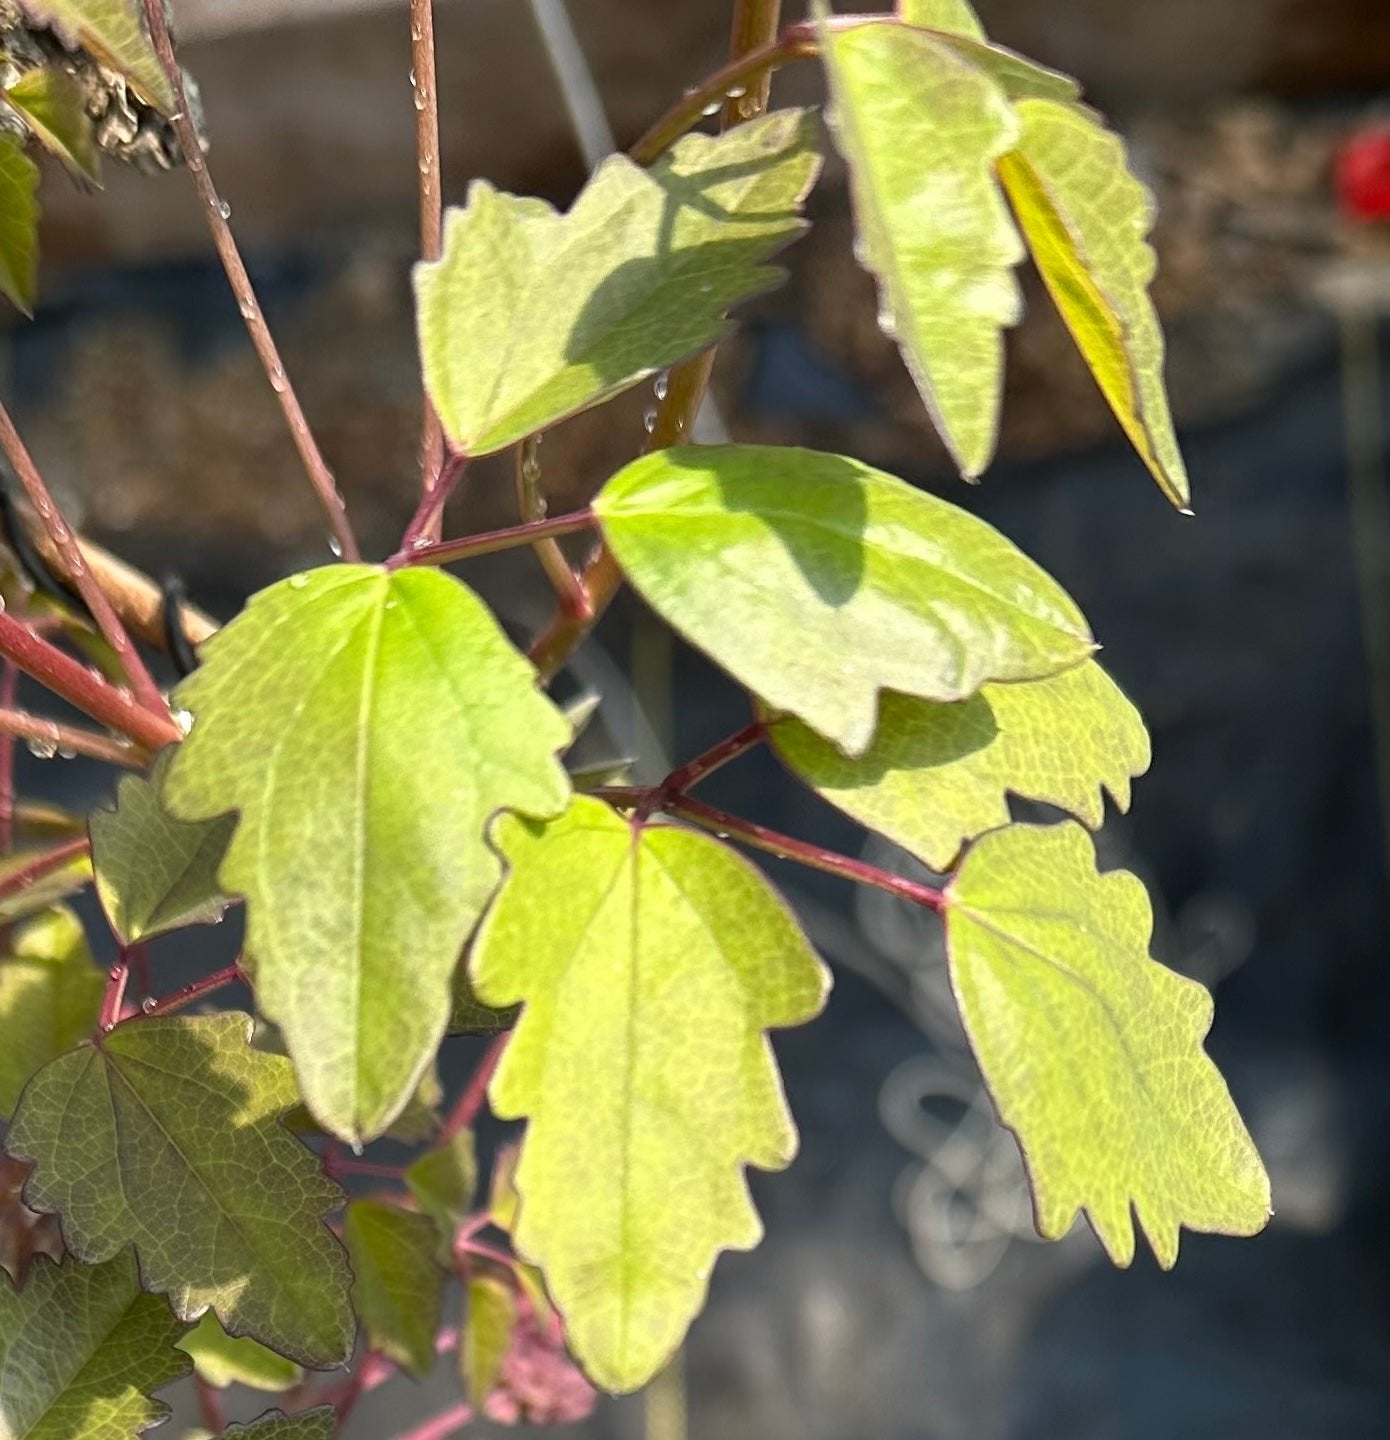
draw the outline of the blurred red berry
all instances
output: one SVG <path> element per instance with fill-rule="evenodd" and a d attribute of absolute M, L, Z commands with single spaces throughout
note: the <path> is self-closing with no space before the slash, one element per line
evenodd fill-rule
<path fill-rule="evenodd" d="M 1371 222 L 1390 220 L 1390 126 L 1381 126 L 1355 135 L 1342 149 L 1337 166 L 1337 185 L 1339 198 L 1345 212 L 1354 219 Z"/>

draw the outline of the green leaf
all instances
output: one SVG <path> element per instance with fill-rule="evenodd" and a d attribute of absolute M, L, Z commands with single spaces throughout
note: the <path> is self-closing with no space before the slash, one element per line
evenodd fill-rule
<path fill-rule="evenodd" d="M 159 1424 L 170 1414 L 168 1406 L 149 1398 L 150 1393 L 187 1373 L 190 1361 L 173 1346 L 183 1328 L 164 1301 L 140 1291 L 135 1263 L 128 1252 L 99 1267 L 39 1259 L 22 1291 L 0 1278 L 0 1435 L 8 1440 L 126 1440 Z"/>
<path fill-rule="evenodd" d="M 74 856 L 30 883 L 24 883 L 9 893 L 0 895 L 0 925 L 9 924 L 45 910 L 83 889 L 94 878 L 90 856 L 83 853 Z M 12 883 L 16 877 L 50 852 L 46 849 L 31 849 L 0 857 L 0 891 Z"/>
<path fill-rule="evenodd" d="M 882 699 L 878 729 L 870 748 L 859 759 L 849 759 L 797 720 L 782 720 L 769 727 L 772 744 L 791 769 L 840 810 L 905 848 L 936 871 L 948 869 L 964 841 L 1009 822 L 1008 792 L 1064 808 L 1096 829 L 1104 818 L 1102 787 L 1110 792 L 1121 812 L 1129 808 L 1130 778 L 1146 772 L 1151 757 L 1148 736 L 1138 712 L 1096 662 L 1091 661 L 1041 681 L 988 686 L 967 700 L 943 705 L 887 692 Z"/>
<path fill-rule="evenodd" d="M 712 1263 L 721 1249 L 750 1249 L 762 1234 L 742 1168 L 783 1169 L 794 1155 L 796 1139 L 765 1030 L 806 1022 L 821 1010 L 829 977 L 779 898 L 755 868 L 709 836 L 667 826 L 636 828 L 597 800 L 578 798 L 563 818 L 544 826 L 504 817 L 495 830 L 510 873 L 477 938 L 472 968 L 482 997 L 496 1005 L 524 1002 L 522 1015 L 490 1088 L 491 1106 L 500 1119 L 530 1118 L 516 1178 L 522 1205 L 514 1239 L 519 1253 L 541 1265 L 575 1353 L 596 1383 L 620 1392 L 639 1388 L 667 1361 L 703 1300 Z"/>
<path fill-rule="evenodd" d="M 898 0 L 897 12 L 900 21 L 907 25 L 959 35 L 979 41 L 985 41 L 987 37 L 983 25 L 968 0 Z"/>
<path fill-rule="evenodd" d="M 89 822 L 97 892 L 114 933 L 127 945 L 191 924 L 218 921 L 229 902 L 218 885 L 217 873 L 236 825 L 234 815 L 192 825 L 169 816 L 159 797 L 174 750 L 162 752 L 149 778 L 128 775 L 118 783 L 115 810 L 93 810 Z"/>
<path fill-rule="evenodd" d="M 37 299 L 38 235 L 39 206 L 36 199 L 40 175 L 37 165 L 28 157 L 19 139 L 0 131 L 0 291 L 25 315 L 31 315 Z"/>
<path fill-rule="evenodd" d="M 248 1424 L 228 1426 L 217 1440 L 332 1440 L 338 1429 L 337 1413 L 332 1406 L 324 1405 L 288 1416 L 278 1411 L 271 1411 Z"/>
<path fill-rule="evenodd" d="M 25 1084 L 36 1071 L 90 1035 L 98 1024 L 106 979 L 93 963 L 80 921 L 66 908 L 55 908 L 25 924 L 14 936 L 10 954 L 0 960 L 0 1119 L 8 1119 L 13 1113 Z"/>
<path fill-rule="evenodd" d="M 1148 292 L 1158 261 L 1146 240 L 1155 218 L 1152 196 L 1129 172 L 1123 143 L 1083 108 L 1031 99 L 1017 106 L 1023 129 L 1016 152 L 1001 161 L 1000 172 L 1043 279 L 1105 397 L 1142 459 L 1172 503 L 1185 510 L 1190 498 L 1189 480 L 1174 431 L 1164 380 L 1164 337 Z"/>
<path fill-rule="evenodd" d="M 789 448 L 701 446 L 656 452 L 632 463 L 607 483 L 594 505 L 618 563 L 650 605 L 689 640 L 774 708 L 797 715 L 849 754 L 862 754 L 872 738 L 880 689 L 945 701 L 965 698 L 987 681 L 1037 679 L 1081 662 L 1094 648 L 1085 620 L 1057 583 L 987 524 L 882 472 L 846 458 Z"/>
<path fill-rule="evenodd" d="M 995 449 L 1003 380 L 1003 330 L 1021 319 L 1023 299 L 1013 270 L 1025 253 L 994 173 L 995 162 L 1015 147 L 1021 128 L 1003 88 L 942 38 L 892 22 L 824 30 L 822 39 L 838 143 L 849 164 L 861 254 L 879 283 L 882 326 L 897 342 L 933 419 L 966 478 L 977 477 L 988 465 Z"/>
<path fill-rule="evenodd" d="M 348 1206 L 344 1232 L 354 1276 L 352 1299 L 372 1350 L 379 1351 L 419 1379 L 428 1373 L 436 1362 L 435 1337 L 442 1302 L 445 1274 L 435 1258 L 438 1242 L 435 1224 L 429 1216 L 407 1212 L 389 1204 L 357 1199 Z"/>
<path fill-rule="evenodd" d="M 489 1185 L 488 1212 L 490 1223 L 509 1234 L 514 1230 L 519 1210 L 515 1181 L 517 1167 L 520 1157 L 520 1147 L 516 1145 L 503 1145 L 495 1154 Z"/>
<path fill-rule="evenodd" d="M 799 211 L 820 167 L 812 111 L 780 111 L 721 136 L 689 135 L 648 172 L 618 154 L 601 164 L 568 214 L 561 215 L 539 200 L 511 196 L 474 181 L 466 207 L 448 212 L 442 260 L 415 269 L 421 351 L 427 387 L 452 441 L 470 456 L 493 452 L 588 406 L 723 338 L 729 327 L 723 316 L 731 305 L 780 283 L 784 275 L 767 260 L 805 228 Z"/>
<path fill-rule="evenodd" d="M 100 176 L 100 152 L 96 142 L 93 123 L 86 111 L 86 95 L 80 83 L 68 72 L 55 65 L 28 70 L 4 92 L 4 97 L 19 113 L 37 139 L 78 177 L 97 183 Z"/>
<path fill-rule="evenodd" d="M 952 982 L 970 1040 L 1002 1121 L 1018 1135 L 1032 1182 L 1038 1230 L 1048 1239 L 1062 1236 L 1083 1207 L 1112 1260 L 1126 1266 L 1134 1256 L 1133 1208 L 1162 1267 L 1176 1262 L 1180 1228 L 1246 1236 L 1262 1230 L 1270 1214 L 1269 1181 L 1223 1080 L 1202 1046 L 1214 1011 L 1205 988 L 1164 968 L 1147 955 L 1153 917 L 1143 885 L 1128 873 L 1097 874 L 1093 844 L 1083 828 L 1070 822 L 1055 826 L 1015 826 L 986 835 L 969 853 L 947 892 L 946 926 Z"/>
<path fill-rule="evenodd" d="M 6 1140 L 9 1152 L 36 1163 L 25 1197 L 37 1209 L 59 1213 L 68 1247 L 83 1260 L 96 1264 L 135 1244 L 144 1286 L 169 1297 L 177 1314 L 192 1322 L 210 1307 L 229 1334 L 252 1337 L 305 1366 L 329 1367 L 345 1361 L 353 1341 L 346 1256 L 325 1225 L 325 1214 L 341 1204 L 342 1192 L 323 1176 L 317 1158 L 284 1129 L 279 1119 L 297 1098 L 290 1063 L 250 1048 L 251 1017 L 231 1011 L 215 1015 L 136 1018 L 51 1063 L 29 1082 Z"/>
<path fill-rule="evenodd" d="M 477 1167 L 474 1137 L 470 1130 L 460 1130 L 445 1143 L 428 1151 L 413 1162 L 405 1171 L 405 1181 L 424 1212 L 435 1222 L 440 1240 L 450 1247 L 457 1228 L 472 1208 L 477 1188 Z"/>
<path fill-rule="evenodd" d="M 177 105 L 170 84 L 155 52 L 144 22 L 140 0 L 22 0 L 22 4 L 38 21 L 55 25 L 116 71 L 124 75 L 145 100 L 165 115 L 172 115 Z"/>
<path fill-rule="evenodd" d="M 454 978 L 451 1013 L 448 1028 L 448 1034 L 494 1034 L 507 1029 L 514 1023 L 515 1010 L 499 1011 L 482 1004 L 476 997 L 466 959 L 459 964 Z"/>
<path fill-rule="evenodd" d="M 467 1314 L 459 1352 L 461 1373 L 469 1400 L 475 1411 L 481 1411 L 484 1403 L 496 1384 L 509 1349 L 517 1312 L 516 1294 L 509 1281 L 499 1276 L 479 1272 L 469 1278 L 467 1289 Z"/>
<path fill-rule="evenodd" d="M 259 1009 L 281 1029 L 311 1112 L 327 1130 L 356 1145 L 383 1132 L 406 1104 L 438 1048 L 451 1012 L 451 985 L 463 944 L 501 876 L 499 862 L 484 840 L 484 825 L 503 806 L 541 817 L 563 809 L 570 787 L 556 754 L 569 740 L 565 719 L 536 688 L 533 668 L 514 649 L 485 605 L 461 582 L 436 570 L 334 565 L 273 585 L 203 647 L 203 665 L 175 694 L 196 719 L 175 755 L 163 791 L 169 810 L 186 820 L 208 820 L 237 808 L 242 815 L 219 876 L 225 890 L 247 897 L 247 943 Z"/>
<path fill-rule="evenodd" d="M 204 1381 L 220 1389 L 236 1384 L 267 1392 L 283 1392 L 299 1383 L 303 1372 L 299 1366 L 251 1339 L 230 1337 L 222 1328 L 212 1313 L 208 1312 L 177 1345 L 192 1358 L 198 1376 Z"/>

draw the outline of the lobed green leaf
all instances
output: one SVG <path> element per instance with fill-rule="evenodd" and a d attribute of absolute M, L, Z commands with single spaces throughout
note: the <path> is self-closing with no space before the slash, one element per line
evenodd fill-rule
<path fill-rule="evenodd" d="M 217 1440 L 332 1440 L 338 1429 L 337 1411 L 329 1404 L 287 1416 L 278 1411 L 271 1411 L 249 1423 L 232 1425 L 223 1431 Z"/>
<path fill-rule="evenodd" d="M 438 1240 L 450 1250 L 456 1230 L 473 1206 L 477 1190 L 477 1165 L 474 1136 L 470 1130 L 460 1130 L 444 1143 L 431 1149 L 411 1163 L 405 1171 L 406 1183 L 422 1209 L 436 1224 Z"/>
<path fill-rule="evenodd" d="M 611 478 L 594 503 L 605 537 L 631 582 L 662 618 L 775 709 L 795 714 L 850 755 L 862 754 L 872 739 L 881 689 L 943 701 L 964 699 L 989 681 L 1038 679 L 1077 664 L 1095 649 L 1085 620 L 1059 585 L 986 523 L 889 475 L 847 458 L 788 448 L 702 446 L 653 452 Z"/>
<path fill-rule="evenodd" d="M 83 889 L 94 878 L 90 855 L 83 853 L 74 856 L 34 880 L 26 880 L 0 895 L 0 925 L 9 924 L 46 910 Z M 28 849 L 0 858 L 0 892 L 14 885 L 18 877 L 49 853 L 46 849 Z"/>
<path fill-rule="evenodd" d="M 362 1323 L 370 1349 L 382 1353 L 419 1379 L 432 1369 L 436 1359 L 435 1338 L 442 1303 L 445 1273 L 436 1260 L 438 1236 L 434 1221 L 427 1215 L 408 1212 L 395 1206 L 371 1200 L 354 1200 L 348 1207 L 344 1233 L 354 1277 L 352 1293 L 354 1307 Z"/>
<path fill-rule="evenodd" d="M 1164 1269 L 1176 1263 L 1180 1228 L 1246 1236 L 1262 1230 L 1270 1215 L 1269 1180 L 1220 1074 L 1202 1047 L 1214 1010 L 1204 987 L 1163 967 L 1148 956 L 1153 917 L 1143 885 L 1129 873 L 1097 874 L 1092 842 L 1082 827 L 1069 822 L 1055 826 L 1015 826 L 988 834 L 970 850 L 947 892 L 946 929 L 952 982 L 971 1044 L 1002 1121 L 1018 1136 L 1032 1184 L 1038 1229 L 1045 1238 L 1060 1238 L 1083 1208 L 1112 1261 L 1126 1266 L 1134 1255 L 1133 1211 Z"/>
<path fill-rule="evenodd" d="M 467 1314 L 459 1352 L 460 1369 L 468 1398 L 475 1411 L 480 1411 L 496 1384 L 509 1349 L 517 1314 L 516 1292 L 505 1278 L 488 1273 L 479 1273 L 470 1277 L 467 1286 Z"/>
<path fill-rule="evenodd" d="M 285 1130 L 280 1119 L 298 1098 L 290 1063 L 250 1048 L 251 1017 L 231 1012 L 213 1015 L 136 1018 L 50 1063 L 29 1081 L 5 1142 L 10 1153 L 35 1163 L 24 1197 L 36 1209 L 59 1214 L 67 1247 L 85 1262 L 101 1263 L 134 1244 L 145 1288 L 169 1296 L 177 1315 L 192 1322 L 210 1308 L 230 1335 L 253 1337 L 286 1357 L 313 1368 L 340 1364 L 352 1350 L 353 1333 L 346 1258 L 324 1219 L 342 1200 L 341 1190 L 323 1176 L 316 1157 Z"/>
<path fill-rule="evenodd" d="M 1026 254 L 995 176 L 995 165 L 1018 141 L 1021 127 L 1005 92 L 992 76 L 969 61 L 945 38 L 887 20 L 845 29 L 824 28 L 821 41 L 831 96 L 834 134 L 849 166 L 860 254 L 879 282 L 882 327 L 897 341 L 925 403 L 965 477 L 974 479 L 988 466 L 996 447 L 1004 368 L 1003 331 L 1022 317 L 1022 296 L 1013 270 Z"/>
<path fill-rule="evenodd" d="M 568 214 L 558 214 L 542 201 L 499 193 L 483 181 L 473 182 L 466 207 L 447 213 L 442 260 L 418 266 L 415 273 L 421 353 L 427 387 L 453 444 L 469 455 L 487 454 L 597 402 L 721 339 L 729 328 L 724 316 L 730 305 L 770 288 L 784 277 L 768 259 L 805 229 L 800 210 L 820 167 L 813 112 L 780 111 L 718 137 L 688 135 L 649 171 L 616 154 L 601 164 Z"/>
<path fill-rule="evenodd" d="M 525 1004 L 491 1088 L 491 1104 L 498 1117 L 530 1119 L 516 1176 L 521 1212 L 513 1234 L 518 1251 L 541 1266 L 577 1357 L 597 1383 L 619 1392 L 639 1388 L 667 1361 L 702 1302 L 716 1253 L 753 1247 L 761 1235 L 743 1168 L 783 1169 L 795 1153 L 795 1134 L 765 1031 L 810 1020 L 822 1007 L 829 979 L 790 914 L 757 870 L 709 836 L 666 826 L 635 827 L 597 800 L 578 798 L 563 817 L 544 826 L 504 816 L 495 830 L 510 873 L 479 932 L 471 963 L 480 994 L 492 1004 Z"/>
<path fill-rule="evenodd" d="M 68 909 L 57 907 L 27 922 L 14 934 L 9 954 L 0 959 L 0 1095 L 0 1120 L 12 1116 L 25 1084 L 36 1071 L 93 1033 L 98 1023 L 106 978 L 93 963 L 80 920 Z"/>
<path fill-rule="evenodd" d="M 128 80 L 143 98 L 166 116 L 174 113 L 176 103 L 172 88 L 153 47 L 144 19 L 140 0 L 21 0 L 21 5 L 39 21 L 56 26 Z"/>
<path fill-rule="evenodd" d="M 235 816 L 225 816 L 206 822 L 188 823 L 171 817 L 160 800 L 160 793 L 174 750 L 162 752 L 149 778 L 127 775 L 118 784 L 115 810 L 94 809 L 89 820 L 97 895 L 115 934 L 128 945 L 174 929 L 219 920 L 229 901 L 218 885 L 217 874 L 235 828 Z"/>
<path fill-rule="evenodd" d="M 1095 661 L 1088 661 L 1061 674 L 1038 681 L 987 686 L 966 700 L 944 705 L 888 692 L 883 696 L 874 740 L 863 756 L 851 760 L 798 720 L 777 720 L 768 730 L 773 746 L 789 767 L 837 808 L 906 849 L 938 872 L 949 868 L 963 842 L 1009 822 L 1008 793 L 1058 806 L 1097 829 L 1104 816 L 1102 789 L 1109 790 L 1121 812 L 1128 808 L 1131 778 L 1145 773 L 1151 760 L 1148 734 L 1136 709 Z"/>
<path fill-rule="evenodd" d="M 100 177 L 100 151 L 97 145 L 93 123 L 86 110 L 86 95 L 80 83 L 66 70 L 54 65 L 27 70 L 4 93 L 4 98 L 20 115 L 36 138 L 76 176 L 97 184 Z"/>
<path fill-rule="evenodd" d="M 0 132 L 0 291 L 25 315 L 31 315 L 37 299 L 39 207 L 37 201 L 39 169 L 26 153 L 20 139 L 7 132 Z"/>
<path fill-rule="evenodd" d="M 293 1388 L 302 1378 L 303 1372 L 298 1365 L 251 1339 L 229 1336 L 209 1310 L 178 1343 L 178 1347 L 192 1358 L 197 1375 L 205 1382 L 221 1390 L 236 1384 L 266 1392 L 280 1392 Z"/>
<path fill-rule="evenodd" d="M 569 740 L 565 718 L 536 688 L 534 669 L 512 646 L 485 605 L 462 582 L 435 570 L 336 565 L 289 579 L 261 593 L 203 648 L 203 665 L 175 694 L 196 719 L 176 753 L 163 790 L 170 811 L 187 820 L 209 820 L 236 808 L 241 818 L 220 871 L 221 885 L 247 899 L 247 944 L 259 1008 L 281 1031 L 312 1115 L 328 1130 L 354 1144 L 381 1134 L 406 1105 L 437 1050 L 451 1012 L 451 982 L 465 940 L 500 878 L 500 864 L 483 837 L 488 819 L 504 806 L 541 817 L 563 810 L 570 786 L 556 755 Z"/>
<path fill-rule="evenodd" d="M 0 1435 L 5 1440 L 129 1440 L 164 1421 L 170 1408 L 150 1398 L 151 1393 L 186 1373 L 191 1363 L 174 1345 L 183 1327 L 163 1300 L 141 1291 L 134 1261 L 128 1251 L 99 1266 L 82 1265 L 70 1259 L 61 1265 L 40 1258 L 22 1291 L 0 1278 Z"/>
<path fill-rule="evenodd" d="M 900 21 L 907 25 L 964 36 L 979 41 L 985 41 L 987 37 L 983 26 L 969 0 L 898 0 L 897 13 Z"/>
<path fill-rule="evenodd" d="M 1017 106 L 1023 129 L 1016 151 L 1002 160 L 999 171 L 1044 281 L 1106 399 L 1147 467 L 1172 503 L 1185 510 L 1190 498 L 1189 480 L 1174 430 L 1164 379 L 1164 337 L 1148 292 L 1158 264 L 1147 239 L 1155 215 L 1151 195 L 1129 172 L 1123 143 L 1086 109 L 1045 100 L 1027 100 Z"/>

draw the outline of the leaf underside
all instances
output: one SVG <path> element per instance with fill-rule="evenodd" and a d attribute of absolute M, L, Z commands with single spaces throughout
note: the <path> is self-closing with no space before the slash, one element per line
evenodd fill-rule
<path fill-rule="evenodd" d="M 721 339 L 729 329 L 723 315 L 733 304 L 778 284 L 784 273 L 768 260 L 805 228 L 800 210 L 819 169 L 816 119 L 810 111 L 787 110 L 764 117 L 720 137 L 688 135 L 649 171 L 616 154 L 601 164 L 568 214 L 558 214 L 542 201 L 499 193 L 482 180 L 471 186 L 467 205 L 447 214 L 442 260 L 418 266 L 415 274 L 421 351 L 426 384 L 448 434 L 460 451 L 477 456 L 503 448 Z"/>
<path fill-rule="evenodd" d="M 429 1373 L 436 1359 L 435 1342 L 446 1274 L 435 1261 L 439 1235 L 431 1217 L 372 1200 L 354 1200 L 349 1206 L 343 1232 L 354 1276 L 353 1301 L 371 1349 L 388 1357 L 418 1379 Z"/>
<path fill-rule="evenodd" d="M 338 1428 L 338 1414 L 332 1405 L 324 1405 L 288 1416 L 278 1411 L 272 1411 L 249 1423 L 229 1426 L 216 1440 L 331 1440 Z"/>
<path fill-rule="evenodd" d="M 250 1048 L 251 1019 L 242 1013 L 134 1019 L 48 1064 L 28 1084 L 5 1142 L 10 1153 L 35 1163 L 24 1197 L 36 1209 L 59 1214 L 66 1244 L 81 1260 L 99 1264 L 134 1244 L 144 1286 L 169 1297 L 177 1315 L 192 1322 L 210 1307 L 229 1334 L 250 1336 L 300 1364 L 320 1368 L 341 1363 L 351 1351 L 353 1332 L 345 1254 L 324 1220 L 342 1202 L 341 1190 L 323 1176 L 318 1159 L 285 1130 L 280 1119 L 298 1097 L 289 1062 Z"/>
<path fill-rule="evenodd" d="M 219 874 L 222 887 L 247 899 L 247 944 L 259 1008 L 281 1031 L 311 1113 L 325 1129 L 354 1144 L 381 1134 L 406 1105 L 437 1050 L 451 1013 L 451 981 L 465 940 L 500 878 L 500 865 L 483 837 L 487 821 L 504 806 L 538 817 L 562 811 L 570 789 L 557 755 L 570 737 L 563 715 L 536 688 L 534 670 L 511 644 L 484 603 L 457 579 L 434 570 L 338 565 L 296 576 L 265 591 L 203 648 L 203 665 L 175 694 L 195 722 L 172 762 L 163 793 L 170 811 L 187 820 L 207 820 L 236 808 L 241 818 Z"/>
<path fill-rule="evenodd" d="M 21 4 L 38 20 L 55 25 L 131 82 L 144 99 L 168 117 L 177 109 L 173 91 L 152 44 L 145 25 L 140 0 L 21 0 Z"/>
<path fill-rule="evenodd" d="M 96 142 L 93 124 L 86 111 L 86 96 L 82 87 L 72 75 L 57 66 L 44 66 L 25 72 L 4 93 L 4 97 L 21 115 L 37 139 L 77 177 L 96 183 L 100 175 L 100 152 Z"/>
<path fill-rule="evenodd" d="M 842 457 L 782 447 L 703 446 L 655 452 L 626 467 L 608 482 L 594 504 L 609 545 L 633 585 L 666 621 L 774 709 L 795 714 L 849 755 L 861 754 L 872 741 L 881 689 L 943 701 L 965 698 L 987 681 L 1038 679 L 1082 662 L 1095 648 L 1084 618 L 1056 582 L 987 524 L 882 472 Z"/>
<path fill-rule="evenodd" d="M 0 291 L 25 315 L 31 314 L 37 298 L 39 208 L 37 198 L 39 168 L 27 155 L 20 140 L 8 133 L 0 132 Z"/>
<path fill-rule="evenodd" d="M 1109 790 L 1121 812 L 1129 808 L 1131 778 L 1146 772 L 1151 757 L 1148 735 L 1136 709 L 1094 660 L 1039 681 L 987 686 L 966 700 L 944 705 L 891 693 L 883 695 L 874 741 L 862 757 L 850 760 L 798 720 L 779 720 L 769 730 L 774 747 L 793 772 L 853 819 L 894 841 L 936 871 L 948 870 L 963 842 L 1009 822 L 1009 793 L 1064 808 L 1095 830 L 1105 817 L 1102 790 Z"/>
<path fill-rule="evenodd" d="M 576 1355 L 597 1384 L 621 1392 L 640 1387 L 666 1362 L 702 1303 L 714 1259 L 721 1249 L 750 1249 L 762 1234 L 743 1168 L 783 1169 L 794 1155 L 795 1135 L 765 1031 L 810 1020 L 822 1007 L 828 977 L 778 896 L 752 866 L 708 836 L 666 826 L 637 829 L 598 801 L 580 797 L 562 818 L 543 826 L 504 817 L 495 830 L 510 873 L 477 938 L 471 964 L 480 993 L 493 1004 L 525 1004 L 489 1093 L 498 1117 L 530 1120 L 515 1181 L 522 1205 L 513 1237 L 519 1252 L 542 1267 Z"/>
<path fill-rule="evenodd" d="M 947 892 L 946 929 L 952 982 L 968 1035 L 1001 1119 L 1019 1138 L 1032 1184 L 1038 1228 L 1046 1238 L 1060 1238 L 1082 1208 L 1113 1261 L 1127 1266 L 1136 1249 L 1131 1213 L 1136 1215 L 1162 1267 L 1171 1267 L 1177 1259 L 1180 1228 L 1235 1235 L 1254 1235 L 1270 1217 L 1269 1181 L 1222 1078 L 1201 1045 L 1212 1021 L 1212 1001 L 1204 987 L 1163 967 L 1148 956 L 1153 917 L 1143 885 L 1129 873 L 1097 874 L 1092 840 L 1078 824 L 1016 826 L 992 832 L 971 848 Z"/>
<path fill-rule="evenodd" d="M 1165 338 L 1148 291 L 1158 264 L 1147 239 L 1155 215 L 1151 195 L 1130 173 L 1123 143 L 1089 113 L 1077 107 L 1034 98 L 1017 106 L 1023 127 L 1018 150 L 1003 160 L 999 170 L 1043 280 L 1112 410 L 1161 489 L 1174 505 L 1185 510 L 1190 498 L 1189 480 L 1173 426 L 1164 377 Z"/>
<path fill-rule="evenodd" d="M 290 1389 L 301 1380 L 303 1372 L 296 1364 L 250 1339 L 232 1337 L 226 1334 L 212 1313 L 208 1311 L 178 1343 L 178 1347 L 192 1358 L 196 1372 L 203 1381 L 220 1389 L 236 1384 L 267 1392 L 280 1392 Z"/>

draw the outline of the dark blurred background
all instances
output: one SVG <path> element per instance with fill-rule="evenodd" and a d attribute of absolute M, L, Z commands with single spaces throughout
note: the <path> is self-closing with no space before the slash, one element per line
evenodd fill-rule
<path fill-rule="evenodd" d="M 1056 1246 L 1033 1240 L 1017 1152 L 994 1124 L 948 1002 L 934 921 L 805 872 L 777 871 L 838 977 L 826 1018 L 777 1042 L 804 1148 L 789 1174 L 754 1180 L 769 1236 L 757 1252 L 720 1261 L 709 1308 L 655 1397 L 602 1405 L 584 1435 L 676 1440 L 1344 1440 L 1390 1438 L 1390 981 L 1384 836 L 1390 783 L 1390 517 L 1382 312 L 1390 307 L 1390 225 L 1352 220 L 1337 203 L 1336 160 L 1349 138 L 1390 122 L 1390 4 L 1375 0 L 977 0 L 993 37 L 1077 75 L 1130 139 L 1136 166 L 1160 198 L 1158 302 L 1170 331 L 1170 381 L 1192 472 L 1196 519 L 1174 515 L 1134 460 L 1035 282 L 1028 320 L 1013 336 L 1001 461 L 976 491 L 953 478 L 853 261 L 843 169 L 832 156 L 786 288 L 751 307 L 749 327 L 721 353 L 708 432 L 840 449 L 892 470 L 990 518 L 1071 588 L 1153 729 L 1156 759 L 1130 817 L 1111 817 L 1101 850 L 1151 884 L 1161 957 L 1218 989 L 1213 1046 L 1269 1163 L 1278 1214 L 1254 1242 L 1187 1237 L 1177 1271 L 1111 1271 L 1084 1226 Z M 87 532 L 153 572 L 179 571 L 197 601 L 224 616 L 264 582 L 329 557 L 322 527 L 183 176 L 143 177 L 111 169 L 101 197 L 47 177 L 43 306 L 33 322 L 0 331 L 0 373 L 45 473 Z M 185 62 L 201 83 L 216 174 L 290 367 L 370 554 L 388 553 L 413 505 L 418 385 L 409 295 L 416 185 L 407 19 L 389 0 L 173 0 Z M 461 201 L 472 175 L 567 202 L 586 167 L 539 24 L 555 0 L 440 0 L 438 22 L 447 201 Z M 573 676 L 606 696 L 592 750 L 655 775 L 744 722 L 746 701 L 624 599 Z M 568 12 L 605 121 L 622 145 L 723 55 L 728 0 L 570 0 Z M 553 510 L 581 501 L 641 442 L 646 389 L 554 431 L 542 451 Z M 796 833 L 901 864 L 759 758 L 717 776 L 709 798 Z M 400 1381 L 364 1401 L 351 1435 L 387 1437 L 455 1394 L 447 1363 L 424 1388 Z M 523 554 L 468 572 L 519 630 L 545 615 L 546 592 Z M 454 529 L 510 522 L 506 471 L 480 466 L 449 520 Z M 24 757 L 29 788 L 93 803 L 104 781 L 94 769 Z M 781 79 L 779 99 L 816 99 L 813 68 Z"/>

